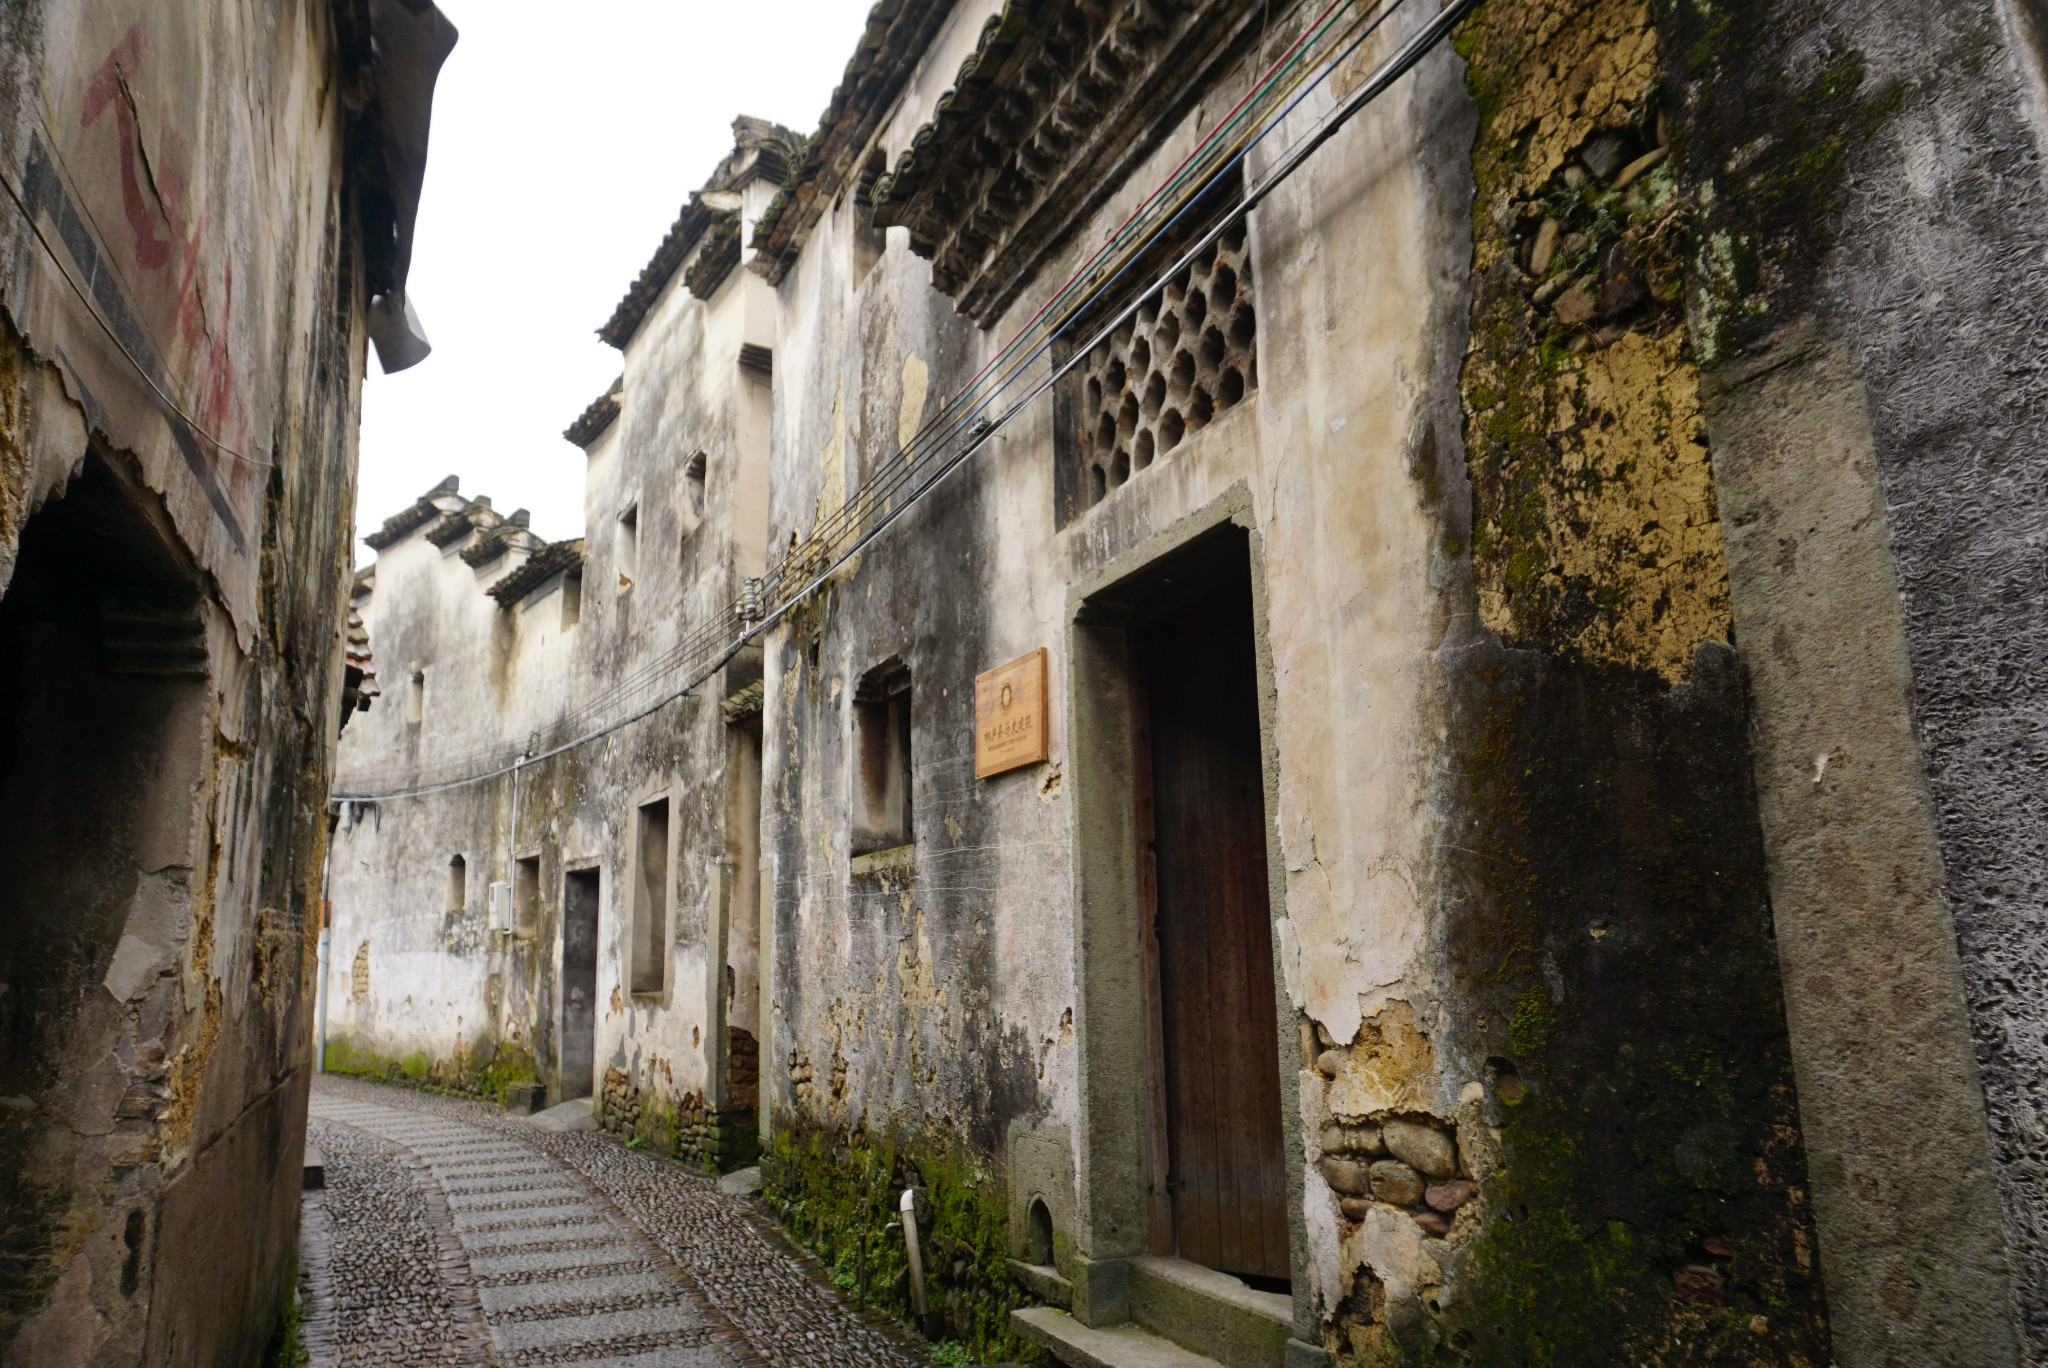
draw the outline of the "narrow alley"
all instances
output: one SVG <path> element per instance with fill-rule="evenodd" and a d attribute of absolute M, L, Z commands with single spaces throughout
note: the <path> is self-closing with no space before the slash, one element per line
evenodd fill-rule
<path fill-rule="evenodd" d="M 2048 0 L 767 0 L 749 5 L 418 0 L 0 0 L 0 1368 L 2048 1368 Z"/>
<path fill-rule="evenodd" d="M 312 1096 L 309 1142 L 324 1159 L 324 1186 L 307 1192 L 301 1273 L 306 1345 L 315 1368 L 369 1365 L 468 1365 L 515 1368 L 564 1363 L 606 1364 L 622 1368 L 895 1368 L 928 1360 L 905 1349 L 894 1330 L 868 1320 L 824 1281 L 822 1272 L 764 1225 L 749 1199 L 664 1159 L 636 1152 L 603 1133 L 546 1132 L 495 1107 L 329 1076 L 321 1077 Z"/>

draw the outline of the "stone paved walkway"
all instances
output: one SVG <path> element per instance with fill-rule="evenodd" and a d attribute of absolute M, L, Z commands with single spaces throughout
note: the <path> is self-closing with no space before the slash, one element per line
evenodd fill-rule
<path fill-rule="evenodd" d="M 546 1133 L 484 1105 L 321 1075 L 314 1088 L 309 1139 L 326 1157 L 326 1188 L 307 1194 L 303 1256 L 307 1343 L 315 1368 L 374 1365 L 473 1365 L 504 1368 L 587 1362 L 629 1368 L 898 1368 L 930 1363 L 896 1331 L 852 1306 L 825 1281 L 817 1266 L 755 1220 L 748 1199 L 721 1193 L 713 1182 L 596 1133 Z"/>

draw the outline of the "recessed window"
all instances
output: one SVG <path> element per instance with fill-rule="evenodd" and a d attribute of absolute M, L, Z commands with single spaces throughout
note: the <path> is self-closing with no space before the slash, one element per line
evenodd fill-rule
<path fill-rule="evenodd" d="M 405 712 L 407 724 L 418 725 L 423 721 L 425 677 L 423 669 L 415 667 L 410 672 L 406 696 Z"/>
<path fill-rule="evenodd" d="M 450 916 L 460 915 L 467 908 L 466 861 L 462 855 L 456 854 L 450 859 L 447 880 L 447 911 Z"/>
<path fill-rule="evenodd" d="M 561 628 L 565 631 L 575 627 L 580 620 L 583 582 L 581 572 L 572 572 L 564 575 L 561 592 Z"/>
<path fill-rule="evenodd" d="M 912 844 L 912 792 L 911 675 L 901 663 L 893 661 L 868 673 L 855 693 L 853 705 L 854 790 L 853 795 L 852 852 L 855 856 Z"/>
<path fill-rule="evenodd" d="M 700 450 L 690 457 L 685 467 L 684 475 L 689 511 L 693 517 L 699 519 L 703 517 L 706 504 L 706 476 L 707 454 Z"/>
<path fill-rule="evenodd" d="M 665 986 L 669 877 L 668 860 L 669 804 L 665 797 L 641 806 L 637 811 L 635 854 L 636 873 L 630 943 L 630 982 L 633 993 L 660 993 Z"/>
<path fill-rule="evenodd" d="M 540 863 L 538 855 L 517 859 L 514 864 L 513 895 L 513 930 L 515 935 L 524 938 L 532 938 L 537 932 L 539 920 L 540 886 Z"/>
<path fill-rule="evenodd" d="M 619 590 L 630 588 L 637 573 L 638 520 L 637 503 L 629 506 L 618 518 L 615 557 Z"/>

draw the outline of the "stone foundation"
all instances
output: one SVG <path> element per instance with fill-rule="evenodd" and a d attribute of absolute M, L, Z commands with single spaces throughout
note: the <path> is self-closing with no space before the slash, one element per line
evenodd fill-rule
<path fill-rule="evenodd" d="M 755 1106 L 751 1101 L 719 1107 L 709 1106 L 697 1091 L 676 1102 L 655 1091 L 635 1086 L 627 1070 L 614 1067 L 606 1070 L 598 1113 L 603 1127 L 635 1144 L 654 1149 L 707 1172 L 725 1172 L 752 1163 L 760 1154 Z"/>

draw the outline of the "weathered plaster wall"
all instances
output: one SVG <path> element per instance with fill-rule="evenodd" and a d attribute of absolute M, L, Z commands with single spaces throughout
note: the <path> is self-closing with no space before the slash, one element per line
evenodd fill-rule
<path fill-rule="evenodd" d="M 718 704 L 759 676 L 758 655 L 742 655 L 698 692 L 600 740 L 479 783 L 362 807 L 339 834 L 335 867 L 329 1063 L 491 1091 L 531 1069 L 561 1098 L 563 873 L 593 867 L 601 876 L 594 1083 L 611 1123 L 698 1158 L 696 1126 L 730 1125 L 728 1160 L 752 1122 L 708 1115 L 724 1105 L 728 989 L 719 939 L 733 896 L 729 764 L 739 743 Z M 619 417 L 588 446 L 579 616 L 566 627 L 558 580 L 507 607 L 483 592 L 525 561 L 511 553 L 478 574 L 459 558 L 474 533 L 435 547 L 433 520 L 381 550 L 363 613 L 388 677 L 382 716 L 346 735 L 339 758 L 341 792 L 400 787 L 468 754 L 558 746 L 620 709 L 584 714 L 624 680 L 648 681 L 635 706 L 656 702 L 668 678 L 660 663 L 692 628 L 729 602 L 766 553 L 768 384 L 737 364 L 742 344 L 773 345 L 770 288 L 750 272 L 734 271 L 704 300 L 685 286 L 691 256 L 653 302 L 627 348 Z M 666 797 L 670 823 L 661 988 L 636 994 L 629 971 L 639 807 Z M 539 859 L 540 912 L 530 933 L 489 931 L 488 887 L 522 858 Z M 469 896 L 460 916 L 446 915 L 448 862 L 457 852 L 465 856 Z M 402 711 L 406 674 L 416 663 L 427 677 L 424 718 L 411 726 Z M 702 499 L 685 472 L 703 454 Z M 635 513 L 630 552 L 620 515 Z M 365 945 L 366 979 L 354 972 Z"/>
<path fill-rule="evenodd" d="M 2026 81 L 2040 58 L 2023 6 L 1780 3 L 1733 10 L 1667 5 L 1664 71 L 1684 114 L 1679 143 L 1687 193 L 1699 205 L 1697 289 L 1690 306 L 1715 402 L 1708 413 L 1721 476 L 1744 511 L 1730 566 L 1737 626 L 1758 689 L 1758 761 L 1803 1106 L 1830 1137 L 1815 1173 L 1821 1249 L 1845 1354 L 1867 1362 L 2005 1362 L 2048 1355 L 2048 1208 L 2042 1205 L 2043 972 L 2037 883 L 2043 846 L 2029 796 L 2039 730 L 2038 495 L 2041 213 L 2040 102 Z M 1912 1175 L 1934 1163 L 1967 1177 L 1929 1190 Z M 1892 1152 L 1868 1143 L 1879 1132 L 1916 1136 L 1919 1148 Z M 1851 562 L 1871 568 L 1854 582 L 1836 578 Z M 1980 1176 L 1995 1171 L 1998 1213 Z"/>
<path fill-rule="evenodd" d="M 1297 1362 L 1776 1364 L 2011 1361 L 2034 1251 L 2027 938 L 2010 934 L 2031 830 L 2022 821 L 2027 497 L 1977 432 L 2026 443 L 2029 408 L 1993 411 L 1991 374 L 2028 375 L 2021 307 L 1986 296 L 2024 234 L 1985 218 L 1994 187 L 2024 209 L 2042 189 L 2026 125 L 1991 107 L 2021 79 L 1981 15 L 1852 14 L 1795 0 L 1738 13 L 1682 0 L 1496 0 L 1249 216 L 1246 247 L 1258 302 L 1256 390 L 1078 515 L 1056 518 L 1062 406 L 1039 403 L 790 614 L 703 696 L 521 776 L 515 831 L 506 779 L 446 802 L 444 817 L 494 852 L 540 850 L 549 899 L 565 866 L 604 871 L 599 1082 L 612 1121 L 671 1143 L 718 1098 L 719 923 L 730 889 L 731 732 L 717 704 L 759 677 L 763 693 L 758 1026 L 771 1195 L 840 1271 L 900 1268 L 866 1242 L 901 1186 L 924 1187 L 944 1253 L 936 1330 L 1009 1355 L 1003 1254 L 1024 1254 L 1026 1201 L 1042 1195 L 1076 1314 L 1111 1321 L 1133 1309 L 1129 1259 L 1152 1251 L 1155 1172 L 1145 1147 L 1128 729 L 1098 610 L 1203 534 L 1246 548 L 1258 631 Z M 971 328 L 895 228 L 878 258 L 854 186 L 836 186 L 773 289 L 743 271 L 702 302 L 674 278 L 627 345 L 622 417 L 590 446 L 584 615 L 568 661 L 512 650 L 571 703 L 650 661 L 737 588 L 730 571 L 801 544 L 848 499 L 899 472 L 900 449 L 1183 155 L 1304 17 L 1284 12 L 1147 135 L 1132 175 L 1050 251 L 996 327 Z M 905 850 L 853 855 L 853 692 L 881 665 L 909 671 L 914 834 Z M 973 676 L 1042 645 L 1052 674 L 1049 762 L 987 781 L 973 778 Z M 623 947 L 634 806 L 666 790 L 676 826 L 667 988 L 641 999 L 626 991 Z M 875 124 L 874 145 L 895 165 L 927 124 L 994 6 L 962 3 Z M 548 1077 L 559 932 L 548 907 L 520 1008 Z M 1294 116 L 1303 131 L 1426 16 L 1401 15 Z M 680 463 L 700 447 L 733 503 L 692 533 Z M 1968 306 L 1938 355 L 1923 352 L 1936 297 L 1909 293 L 1919 270 Z M 520 702 L 476 692 L 479 731 L 503 742 Z M 772 392 L 732 365 L 740 341 L 774 350 Z M 634 583 L 620 587 L 619 512 L 639 508 Z M 1967 99 L 1934 79 L 1932 61 L 1988 76 Z M 1978 1132 L 1972 1030 L 1998 1146 Z M 351 918 L 376 918 L 376 879 L 349 892 Z M 467 983 L 502 973 L 470 951 Z"/>
<path fill-rule="evenodd" d="M 364 299 L 344 154 L 342 37 L 353 6 L 0 5 L 0 164 L 48 245 L 11 202 L 0 210 L 0 693 L 0 810 L 9 875 L 0 889 L 0 1356 L 12 1364 L 254 1364 L 292 1281 L 325 797 L 337 707 Z M 90 312 L 65 279 L 93 282 Z"/>

